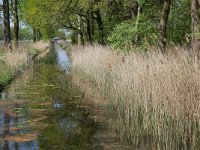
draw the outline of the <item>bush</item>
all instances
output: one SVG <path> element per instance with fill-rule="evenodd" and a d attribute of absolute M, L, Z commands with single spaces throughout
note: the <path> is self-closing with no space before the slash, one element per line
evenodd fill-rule
<path fill-rule="evenodd" d="M 129 51 L 134 48 L 137 47 L 142 50 L 146 50 L 148 46 L 154 45 L 154 46 L 158 44 L 157 39 L 158 39 L 156 25 L 149 21 L 143 16 L 141 16 L 140 19 L 137 29 L 136 26 L 136 20 L 129 20 L 122 23 L 118 25 L 114 28 L 114 30 L 108 38 L 108 40 L 110 43 L 114 48 L 118 48 L 124 51 Z M 137 36 L 138 38 L 135 37 Z"/>

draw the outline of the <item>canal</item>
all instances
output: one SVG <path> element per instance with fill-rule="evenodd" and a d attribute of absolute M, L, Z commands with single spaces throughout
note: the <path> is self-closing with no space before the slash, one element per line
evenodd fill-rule
<path fill-rule="evenodd" d="M 70 60 L 65 50 L 58 45 L 55 44 L 48 54 L 43 58 L 37 60 L 28 68 L 24 72 L 21 76 L 17 78 L 1 92 L 0 109 L 0 149 L 9 150 L 35 150 L 39 149 L 44 150 L 69 150 L 67 149 L 79 150 L 90 149 L 91 145 L 90 140 L 94 131 L 94 122 L 88 118 L 88 113 L 85 109 L 85 104 L 79 91 L 71 84 L 70 70 Z"/>

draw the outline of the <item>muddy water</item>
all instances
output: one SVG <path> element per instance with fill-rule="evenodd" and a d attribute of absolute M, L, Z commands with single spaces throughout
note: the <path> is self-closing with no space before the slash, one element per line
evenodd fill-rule
<path fill-rule="evenodd" d="M 0 109 L 0 149 L 11 150 L 35 150 L 39 149 L 46 150 L 69 150 L 67 149 L 79 150 L 90 149 L 90 139 L 94 130 L 94 124 L 92 120 L 88 119 L 88 115 L 85 109 L 85 105 L 81 95 L 77 91 L 70 83 L 70 75 L 68 75 L 70 60 L 66 52 L 56 44 L 53 49 L 48 53 L 46 57 L 33 63 L 32 67 L 26 70 L 23 75 L 11 83 L 5 90 L 1 92 Z"/>

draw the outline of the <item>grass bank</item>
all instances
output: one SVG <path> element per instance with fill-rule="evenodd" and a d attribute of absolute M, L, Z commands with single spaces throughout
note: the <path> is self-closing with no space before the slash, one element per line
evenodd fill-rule
<path fill-rule="evenodd" d="M 7 84 L 8 84 L 11 79 L 17 74 L 22 71 L 23 71 L 24 67 L 26 67 L 32 60 L 35 56 L 45 50 L 49 45 L 47 42 L 43 42 L 42 41 L 34 43 L 30 42 L 21 42 L 19 48 L 13 49 L 12 51 L 4 48 L 2 44 L 0 47 L 0 89 L 1 89 Z"/>
<path fill-rule="evenodd" d="M 136 148 L 149 149 L 200 149 L 200 66 L 200 62 L 189 54 L 188 52 L 180 48 L 172 50 L 173 52 L 163 55 L 158 52 L 143 54 L 136 52 L 126 55 L 120 53 L 114 52 L 108 48 L 98 46 L 94 47 L 89 46 L 85 47 L 73 48 L 72 52 L 73 65 L 72 63 L 73 73 L 73 82 L 82 89 L 88 99 L 90 99 L 91 104 L 101 109 L 109 123 L 110 129 L 117 133 L 119 141 L 124 143 L 128 143 Z"/>

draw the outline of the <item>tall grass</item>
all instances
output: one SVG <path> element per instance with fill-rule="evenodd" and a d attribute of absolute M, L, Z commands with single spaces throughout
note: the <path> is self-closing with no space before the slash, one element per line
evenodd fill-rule
<path fill-rule="evenodd" d="M 32 61 L 33 56 L 41 52 L 50 45 L 48 44 L 50 43 L 41 41 L 39 42 L 34 43 L 30 42 L 20 42 L 20 46 L 17 48 L 13 48 L 12 50 L 8 49 L 4 49 L 3 42 L 0 46 L 0 85 L 3 85 L 7 83 L 12 77 L 12 76 L 21 71 L 25 68 L 24 67 Z"/>
<path fill-rule="evenodd" d="M 32 47 L 36 49 L 41 51 L 42 49 L 42 51 L 47 48 L 49 47 L 49 42 L 43 41 L 37 41 L 39 42 L 35 42 L 31 44 Z"/>
<path fill-rule="evenodd" d="M 80 86 L 84 92 L 89 93 L 93 96 L 92 101 L 95 104 L 103 106 L 106 111 L 111 128 L 118 133 L 120 141 L 127 142 L 138 148 L 147 149 L 200 149 L 200 66 L 200 62 L 191 56 L 187 51 L 179 49 L 173 50 L 166 55 L 156 52 L 145 54 L 134 52 L 128 55 L 113 52 L 108 48 L 96 46 L 96 47 L 86 46 L 88 47 L 74 48 L 72 51 L 74 83 Z M 94 96 L 96 93 L 96 99 Z"/>
<path fill-rule="evenodd" d="M 35 55 L 44 51 L 49 45 L 49 42 L 39 41 L 34 43 L 32 42 L 28 42 L 20 43 L 20 46 L 17 48 L 12 49 L 14 50 L 5 50 L 5 53 L 3 57 L 0 58 L 12 69 L 17 69 L 17 68 L 27 64 L 27 62 L 31 61 L 33 56 L 31 55 Z"/>

